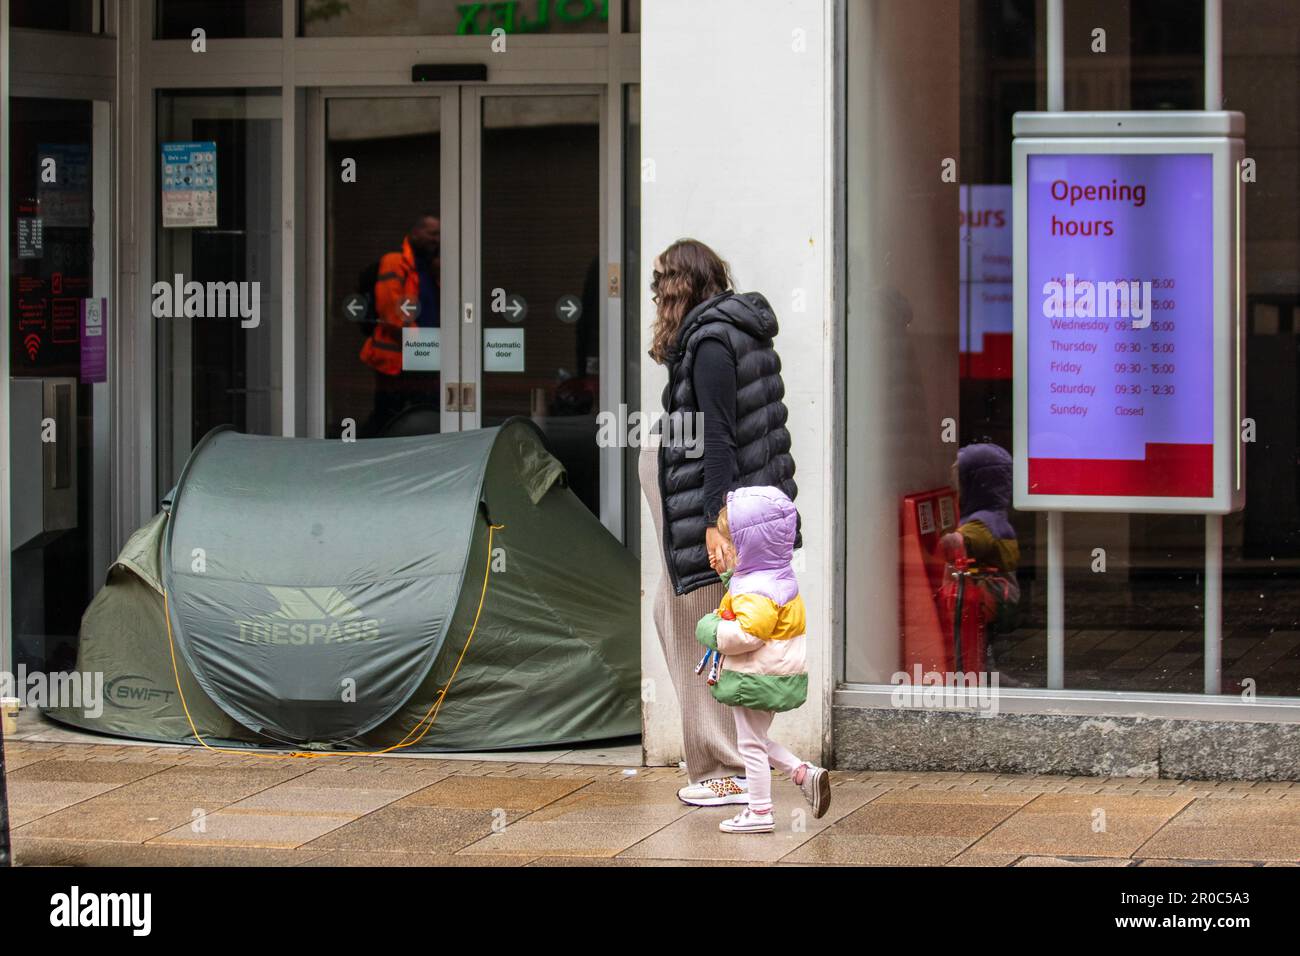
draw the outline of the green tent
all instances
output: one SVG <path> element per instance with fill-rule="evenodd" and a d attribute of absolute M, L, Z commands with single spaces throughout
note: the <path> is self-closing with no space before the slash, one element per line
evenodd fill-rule
<path fill-rule="evenodd" d="M 530 421 L 513 420 L 500 427 L 460 433 L 351 442 L 257 437 L 218 429 L 196 447 L 163 511 L 131 537 L 82 620 L 78 671 L 104 673 L 104 705 L 97 717 L 68 707 L 47 712 L 61 722 L 99 732 L 152 740 L 195 742 L 194 729 L 209 745 L 268 745 L 308 749 L 456 751 L 555 745 L 639 734 L 639 582 L 636 561 L 565 486 L 564 471 Z"/>

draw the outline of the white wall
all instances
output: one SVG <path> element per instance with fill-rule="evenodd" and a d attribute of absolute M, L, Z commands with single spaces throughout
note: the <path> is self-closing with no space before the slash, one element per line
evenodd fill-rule
<path fill-rule="evenodd" d="M 714 247 L 732 266 L 738 289 L 761 291 L 771 302 L 782 328 L 776 343 L 782 361 L 803 527 L 805 568 L 799 578 L 808 611 L 810 698 L 803 708 L 777 718 L 773 735 L 798 753 L 821 759 L 828 732 L 832 668 L 833 530 L 831 526 L 833 406 L 832 301 L 833 54 L 830 3 L 817 0 L 653 0 L 642 7 L 642 276 L 648 280 L 655 255 L 675 239 L 690 235 Z M 646 506 L 642 498 L 642 658 L 647 687 L 644 709 L 644 745 L 647 764 L 672 764 L 681 759 L 680 711 L 668 677 L 651 614 L 662 561 Z M 660 409 L 665 370 L 645 361 L 640 402 L 647 411 Z M 648 343 L 655 308 L 642 288 L 642 343 Z"/>

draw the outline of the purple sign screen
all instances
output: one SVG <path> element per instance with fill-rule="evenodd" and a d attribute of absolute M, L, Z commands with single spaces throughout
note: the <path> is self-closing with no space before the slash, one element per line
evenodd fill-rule
<path fill-rule="evenodd" d="M 1214 441 L 1213 324 L 1213 157 L 1207 153 L 1179 154 L 1034 154 L 1027 156 L 1027 424 L 1029 495 L 1211 497 Z"/>

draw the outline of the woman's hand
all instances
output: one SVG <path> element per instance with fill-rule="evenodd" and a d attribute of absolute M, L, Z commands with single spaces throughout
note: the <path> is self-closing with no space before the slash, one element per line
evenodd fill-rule
<path fill-rule="evenodd" d="M 734 565 L 734 551 L 723 535 L 713 526 L 706 529 L 706 539 L 705 543 L 711 568 L 720 575 Z"/>

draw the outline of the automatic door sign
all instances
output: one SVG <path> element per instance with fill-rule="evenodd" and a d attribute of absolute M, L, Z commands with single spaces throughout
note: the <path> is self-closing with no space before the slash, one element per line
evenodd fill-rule
<path fill-rule="evenodd" d="M 484 330 L 483 370 L 487 372 L 521 372 L 525 371 L 524 332 L 523 328 L 491 328 Z"/>
<path fill-rule="evenodd" d="M 163 143 L 161 149 L 162 174 L 161 181 L 161 202 L 164 228 L 205 227 L 217 227 L 217 147 L 214 141 Z"/>
<path fill-rule="evenodd" d="M 403 327 L 402 332 L 402 371 L 440 371 L 440 329 L 435 327 Z"/>

